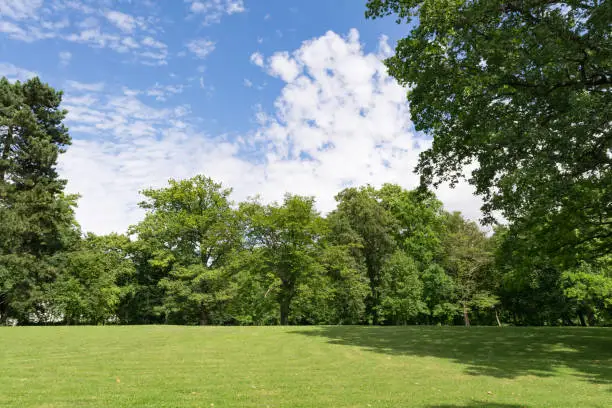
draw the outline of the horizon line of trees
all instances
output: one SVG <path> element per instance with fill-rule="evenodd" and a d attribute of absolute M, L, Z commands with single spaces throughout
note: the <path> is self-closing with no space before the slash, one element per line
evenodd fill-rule
<path fill-rule="evenodd" d="M 499 226 L 490 238 L 474 223 L 446 210 L 432 192 L 422 188 L 410 191 L 392 184 L 346 188 L 336 195 L 337 208 L 324 217 L 316 210 L 314 198 L 287 194 L 281 203 L 262 204 L 257 198 L 234 204 L 229 197 L 232 191 L 202 174 L 186 180 L 171 180 L 165 188 L 142 190 L 145 218 L 123 234 L 99 235 L 82 233 L 73 214 L 78 197 L 64 194 L 65 181 L 56 172 L 57 157 L 71 144 L 68 130 L 62 123 L 67 111 L 60 109 L 62 94 L 38 79 L 12 83 L 4 78 L 0 82 L 0 324 L 184 324 L 191 325 L 356 324 L 393 325 L 417 324 L 544 325 L 607 325 L 612 323 L 612 276 L 609 256 L 587 259 L 557 251 L 530 250 L 542 247 L 530 230 Z"/>

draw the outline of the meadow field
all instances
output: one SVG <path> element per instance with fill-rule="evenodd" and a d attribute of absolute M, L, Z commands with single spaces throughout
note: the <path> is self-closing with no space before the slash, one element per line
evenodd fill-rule
<path fill-rule="evenodd" d="M 166 326 L 107 326 L 103 327 L 28 327 L 0 328 L 0 408 L 139 407 L 216 407 L 491 407 L 495 408 L 544 407 L 612 407 L 612 329 L 602 328 L 391 327 L 327 326 L 319 327 L 188 327 Z"/>

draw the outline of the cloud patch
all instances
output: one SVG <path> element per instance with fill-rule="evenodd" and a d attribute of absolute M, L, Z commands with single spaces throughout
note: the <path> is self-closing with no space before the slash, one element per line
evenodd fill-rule
<path fill-rule="evenodd" d="M 262 67 L 264 66 L 264 59 L 263 55 L 259 52 L 254 52 L 250 57 L 250 61 L 257 66 Z"/>
<path fill-rule="evenodd" d="M 192 40 L 186 44 L 188 50 L 198 58 L 203 59 L 207 57 L 215 48 L 215 43 L 209 39 L 205 38 L 201 38 Z"/>
<path fill-rule="evenodd" d="M 29 43 L 49 39 L 59 39 L 88 46 L 94 48 L 107 48 L 119 53 L 134 56 L 131 60 L 152 66 L 166 65 L 168 53 L 166 44 L 152 37 L 158 31 L 154 23 L 158 22 L 154 16 L 135 16 L 115 10 L 105 10 L 100 6 L 111 4 L 106 1 L 94 8 L 85 3 L 72 0 L 56 0 L 44 2 L 40 0 L 0 0 L 0 32 L 10 39 Z"/>
<path fill-rule="evenodd" d="M 69 89 L 77 91 L 102 92 L 105 88 L 105 84 L 101 82 L 97 83 L 84 83 L 72 80 L 68 80 L 65 84 Z"/>
<path fill-rule="evenodd" d="M 224 15 L 230 15 L 244 12 L 246 11 L 243 0 L 185 0 L 189 5 L 189 10 L 192 16 L 197 16 L 203 18 L 203 24 L 207 25 L 219 23 Z"/>
<path fill-rule="evenodd" d="M 9 81 L 13 82 L 17 80 L 21 81 L 25 81 L 38 75 L 37 73 L 14 65 L 10 63 L 0 63 L 0 77 L 6 77 Z"/>
<path fill-rule="evenodd" d="M 106 12 L 105 16 L 107 20 L 121 30 L 126 33 L 132 33 L 136 26 L 136 22 L 135 18 L 127 14 L 117 11 L 112 10 Z"/>
<path fill-rule="evenodd" d="M 21 20 L 31 18 L 37 14 L 38 10 L 43 4 L 43 0 L 0 0 L 0 16 L 16 20 Z"/>

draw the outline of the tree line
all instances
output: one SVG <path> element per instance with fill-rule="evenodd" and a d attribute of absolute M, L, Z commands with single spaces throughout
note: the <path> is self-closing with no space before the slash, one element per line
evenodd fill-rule
<path fill-rule="evenodd" d="M 186 180 L 170 180 L 164 188 L 142 190 L 144 219 L 122 234 L 98 235 L 81 232 L 73 211 L 79 197 L 65 194 L 65 184 L 56 171 L 57 158 L 70 145 L 70 135 L 63 123 L 66 113 L 61 107 L 62 93 L 35 78 L 23 83 L 0 79 L 0 324 L 183 324 L 190 325 L 361 324 L 388 325 L 423 324 L 603 325 L 612 323 L 612 276 L 609 256 L 589 257 L 543 247 L 539 231 L 518 223 L 497 227 L 490 236 L 460 214 L 447 212 L 433 193 L 424 187 L 410 190 L 391 184 L 345 188 L 336 195 L 337 208 L 325 216 L 317 211 L 314 198 L 287 194 L 282 202 L 267 204 L 256 198 L 237 203 L 230 200 L 231 190 L 202 174 Z"/>

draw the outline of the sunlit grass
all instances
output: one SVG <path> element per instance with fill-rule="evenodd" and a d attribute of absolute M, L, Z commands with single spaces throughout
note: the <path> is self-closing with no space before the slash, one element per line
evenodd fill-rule
<path fill-rule="evenodd" d="M 331 327 L 205 327 L 142 326 L 138 327 L 84 327 L 0 328 L 0 407 L 48 408 L 71 407 L 453 407 L 612 407 L 612 329 L 548 328 Z"/>

